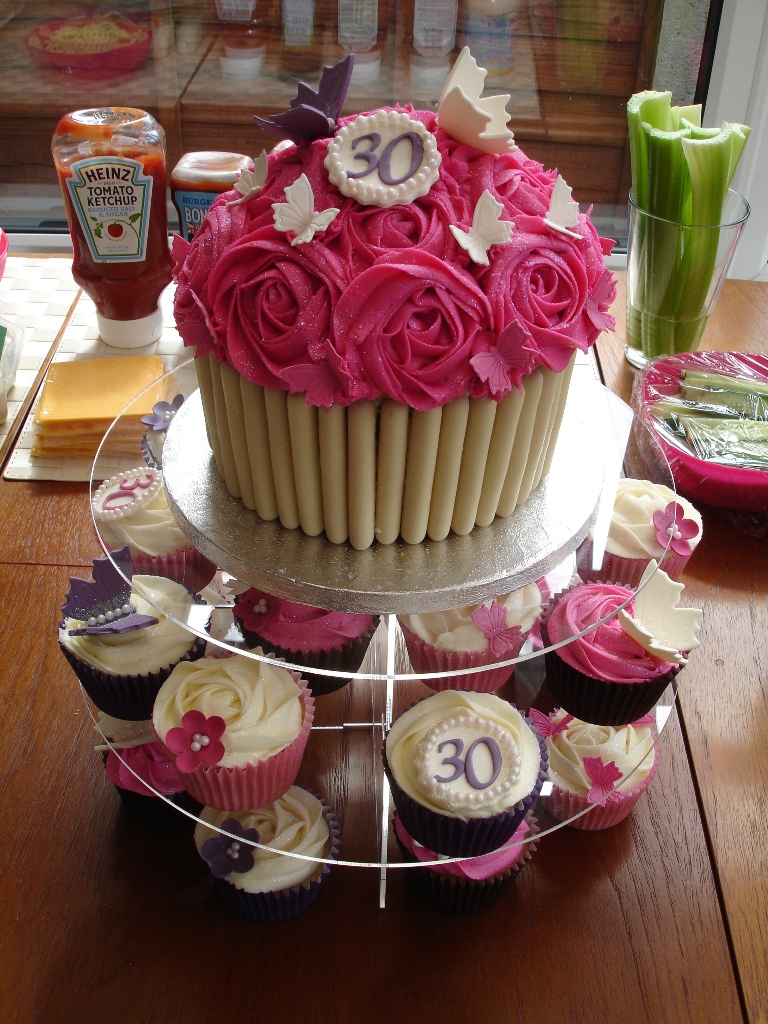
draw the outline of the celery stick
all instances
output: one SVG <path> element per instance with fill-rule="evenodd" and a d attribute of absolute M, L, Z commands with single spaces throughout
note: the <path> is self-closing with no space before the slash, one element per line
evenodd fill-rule
<path fill-rule="evenodd" d="M 697 457 L 715 463 L 746 468 L 768 469 L 768 423 L 760 423 L 750 420 L 730 420 L 680 417 L 680 421 L 691 449 Z"/>
<path fill-rule="evenodd" d="M 641 209 L 647 210 L 647 194 L 648 178 L 647 159 L 644 133 L 642 129 L 642 121 L 662 130 L 672 129 L 672 120 L 670 109 L 672 92 L 658 92 L 647 90 L 633 95 L 628 102 L 627 107 L 630 147 L 632 187 L 634 203 Z"/>
<path fill-rule="evenodd" d="M 646 314 L 642 318 L 642 351 L 650 358 L 675 350 L 676 297 L 680 288 L 678 279 L 682 256 L 682 231 L 673 225 L 680 220 L 690 186 L 688 170 L 680 148 L 686 128 L 671 133 L 657 129 L 644 122 L 642 126 L 645 137 L 648 162 L 648 212 L 673 223 L 669 224 L 649 219 L 646 228 L 644 278 L 644 299 Z"/>
<path fill-rule="evenodd" d="M 732 391 L 736 391 L 758 395 L 768 398 L 768 381 L 725 374 L 705 372 L 688 369 L 683 369 L 680 376 L 682 381 L 691 386 L 703 388 L 721 388 Z"/>
<path fill-rule="evenodd" d="M 704 405 L 713 410 L 730 410 L 742 417 L 757 420 L 768 420 L 768 400 L 759 396 L 742 392 L 736 392 L 719 389 L 715 390 L 698 388 L 682 385 L 681 394 L 685 400 Z"/>

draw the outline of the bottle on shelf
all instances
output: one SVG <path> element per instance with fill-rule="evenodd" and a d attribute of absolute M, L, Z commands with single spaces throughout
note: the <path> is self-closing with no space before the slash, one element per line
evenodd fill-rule
<path fill-rule="evenodd" d="M 508 75 L 512 69 L 514 37 L 521 13 L 521 0 L 461 0 L 458 17 L 457 40 L 459 47 L 468 46 L 478 64 L 486 69 L 490 80 Z"/>
<path fill-rule="evenodd" d="M 454 48 L 456 41 L 457 0 L 414 0 L 413 15 L 413 47 L 420 56 L 430 58 L 447 56 Z"/>
<path fill-rule="evenodd" d="M 171 279 L 172 260 L 168 244 L 166 191 L 165 132 L 155 119 L 143 110 L 127 107 L 104 107 L 70 112 L 59 121 L 51 146 L 73 241 L 73 278 L 95 302 L 100 335 L 107 344 L 122 348 L 142 347 L 158 339 L 163 329 L 158 297 Z"/>

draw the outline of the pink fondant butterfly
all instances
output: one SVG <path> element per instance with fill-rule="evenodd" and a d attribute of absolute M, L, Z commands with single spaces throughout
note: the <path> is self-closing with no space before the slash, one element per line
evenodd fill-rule
<path fill-rule="evenodd" d="M 488 639 L 491 652 L 495 657 L 502 657 L 509 652 L 510 648 L 520 640 L 520 630 L 516 627 L 510 628 L 506 627 L 506 609 L 494 600 L 490 607 L 483 605 L 476 611 L 471 614 L 472 620 L 482 631 Z"/>
<path fill-rule="evenodd" d="M 611 802 L 618 803 L 621 799 L 622 794 L 614 789 L 615 784 L 622 779 L 622 772 L 613 761 L 605 762 L 599 757 L 584 757 L 583 762 L 585 770 L 593 784 L 587 795 L 587 799 L 589 803 Z"/>
<path fill-rule="evenodd" d="M 531 708 L 529 712 L 529 716 L 539 734 L 543 738 L 554 737 L 565 731 L 570 723 L 573 719 L 573 715 L 567 714 L 561 719 L 557 721 L 536 709 Z"/>
<path fill-rule="evenodd" d="M 513 383 L 519 390 L 523 376 L 531 371 L 535 356 L 532 340 L 526 329 L 517 321 L 513 321 L 499 335 L 496 345 L 472 357 L 470 363 L 481 380 L 488 383 L 491 393 L 495 396 L 502 396 L 510 391 Z"/>
<path fill-rule="evenodd" d="M 587 299 L 585 307 L 586 312 L 595 327 L 601 331 L 614 331 L 616 325 L 614 317 L 606 312 L 616 297 L 616 283 L 614 275 L 606 268 L 598 280 Z"/>

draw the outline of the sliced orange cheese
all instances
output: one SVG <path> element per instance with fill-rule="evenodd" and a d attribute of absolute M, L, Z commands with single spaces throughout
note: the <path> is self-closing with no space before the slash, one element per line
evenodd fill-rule
<path fill-rule="evenodd" d="M 104 430 L 132 401 L 138 393 L 155 381 L 165 372 L 160 356 L 132 356 L 54 363 L 49 369 L 35 417 L 35 422 L 43 433 L 69 432 Z M 163 383 L 158 383 L 130 405 L 130 416 L 139 418 L 150 413 L 154 404 L 163 399 L 165 389 Z"/>

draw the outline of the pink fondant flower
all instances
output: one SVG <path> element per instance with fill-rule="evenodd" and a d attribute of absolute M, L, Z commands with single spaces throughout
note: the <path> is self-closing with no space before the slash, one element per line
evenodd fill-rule
<path fill-rule="evenodd" d="M 505 607 L 494 600 L 490 606 L 483 605 L 476 611 L 471 614 L 472 620 L 485 635 L 488 640 L 491 653 L 496 657 L 501 658 L 520 640 L 520 627 L 507 628 L 506 621 L 507 612 Z"/>
<path fill-rule="evenodd" d="M 498 400 L 508 393 L 514 384 L 520 391 L 523 377 L 531 372 L 535 366 L 536 351 L 528 332 L 516 319 L 506 327 L 499 336 L 496 345 L 491 345 L 488 350 L 477 353 L 470 362 L 481 381 L 486 384 L 492 396 Z M 484 397 L 478 393 L 474 387 L 471 391 L 475 397 Z"/>
<path fill-rule="evenodd" d="M 692 548 L 688 541 L 699 533 L 699 526 L 695 521 L 684 518 L 684 508 L 676 502 L 670 502 L 663 511 L 658 509 L 653 515 L 653 521 L 656 531 L 656 540 L 662 548 L 666 549 L 667 545 L 677 554 L 681 556 L 690 556 Z"/>
<path fill-rule="evenodd" d="M 613 788 L 622 778 L 622 773 L 614 761 L 605 762 L 599 757 L 584 757 L 583 764 L 586 772 L 593 784 L 587 795 L 587 802 L 592 803 L 618 803 L 621 799 L 622 794 Z"/>
<path fill-rule="evenodd" d="M 573 716 L 569 714 L 564 715 L 562 719 L 556 721 L 552 718 L 533 708 L 529 710 L 529 716 L 541 738 L 554 737 L 565 731 L 572 720 Z"/>
<path fill-rule="evenodd" d="M 169 750 L 176 754 L 176 767 L 179 772 L 192 773 L 202 764 L 211 766 L 219 763 L 225 754 L 225 748 L 220 739 L 226 728 L 226 722 L 219 716 L 206 717 L 201 711 L 195 709 L 186 712 L 182 718 L 182 726 L 169 729 L 164 742 Z"/>
<path fill-rule="evenodd" d="M 587 298 L 586 307 L 586 313 L 598 331 L 615 331 L 616 322 L 614 317 L 607 312 L 616 297 L 616 281 L 613 274 L 606 268 Z"/>
<path fill-rule="evenodd" d="M 378 259 L 374 265 L 355 279 L 343 293 L 334 316 L 335 347 L 350 363 L 355 354 L 374 391 L 420 410 L 430 409 L 444 404 L 465 393 L 474 374 L 471 363 L 476 335 L 491 328 L 490 308 L 484 295 L 469 273 L 444 262 L 425 250 L 413 249 Z"/>

